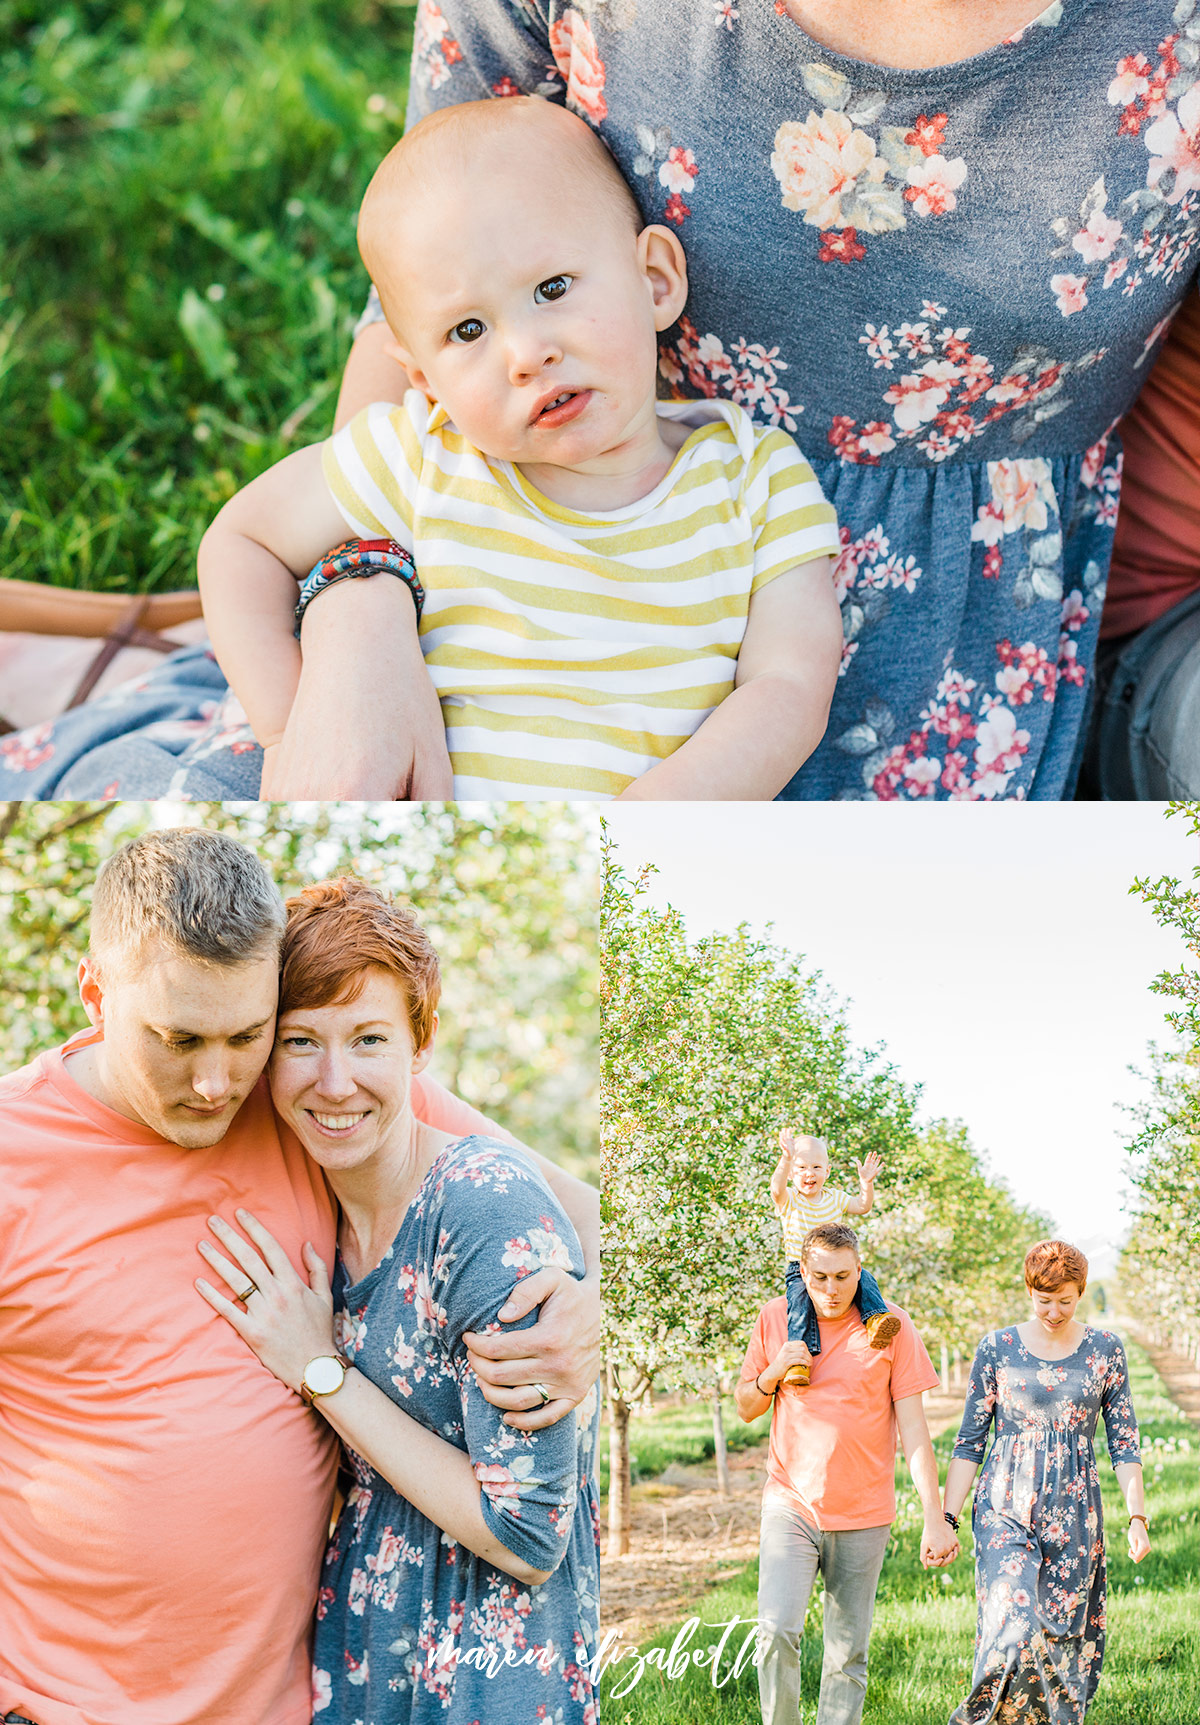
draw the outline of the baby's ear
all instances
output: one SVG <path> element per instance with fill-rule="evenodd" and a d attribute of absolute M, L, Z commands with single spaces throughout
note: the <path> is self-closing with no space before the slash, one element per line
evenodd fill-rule
<path fill-rule="evenodd" d="M 404 368 L 412 386 L 432 398 L 432 394 L 424 374 L 420 372 L 408 350 L 399 341 L 393 340 L 385 344 L 384 351 L 387 356 L 393 359 Z"/>
<path fill-rule="evenodd" d="M 672 229 L 654 223 L 642 230 L 637 241 L 638 261 L 650 289 L 653 303 L 655 328 L 660 331 L 668 329 L 678 318 L 686 303 L 688 291 L 686 259 L 678 237 Z"/>

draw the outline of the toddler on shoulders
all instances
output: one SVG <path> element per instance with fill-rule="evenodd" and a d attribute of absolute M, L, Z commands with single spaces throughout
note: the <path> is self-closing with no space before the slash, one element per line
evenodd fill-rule
<path fill-rule="evenodd" d="M 861 1188 L 857 1196 L 827 1184 L 831 1164 L 826 1139 L 797 1132 L 785 1126 L 779 1135 L 781 1154 L 770 1183 L 771 1197 L 782 1224 L 785 1250 L 789 1341 L 802 1341 L 814 1357 L 822 1351 L 818 1318 L 802 1277 L 801 1252 L 804 1236 L 818 1224 L 842 1221 L 847 1215 L 864 1216 L 873 1208 L 875 1179 L 882 1159 L 873 1151 L 857 1166 Z M 888 1309 L 872 1274 L 862 1266 L 854 1304 L 862 1318 L 873 1349 L 885 1348 L 901 1330 L 900 1319 Z M 790 1366 L 783 1380 L 807 1386 L 810 1374 L 807 1362 Z"/>

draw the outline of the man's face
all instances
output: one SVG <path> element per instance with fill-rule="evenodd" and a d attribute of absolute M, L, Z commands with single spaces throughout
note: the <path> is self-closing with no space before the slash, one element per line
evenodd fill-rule
<path fill-rule="evenodd" d="M 807 1260 L 802 1267 L 803 1279 L 819 1317 L 830 1320 L 844 1316 L 850 1309 L 859 1283 L 860 1265 L 854 1250 L 849 1247 L 834 1249 L 818 1245 L 811 1248 Z"/>
<path fill-rule="evenodd" d="M 149 941 L 137 953 L 113 954 L 98 977 L 89 959 L 80 968 L 80 993 L 92 1022 L 103 1029 L 104 1039 L 96 1051 L 97 1071 L 107 1104 L 185 1150 L 218 1144 L 262 1072 L 272 1045 L 278 993 L 278 964 L 275 954 L 225 966 L 181 956 L 162 941 Z"/>

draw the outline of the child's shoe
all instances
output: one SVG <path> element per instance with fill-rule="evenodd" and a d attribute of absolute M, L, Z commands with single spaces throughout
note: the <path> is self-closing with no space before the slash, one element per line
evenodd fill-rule
<path fill-rule="evenodd" d="M 891 1312 L 881 1312 L 873 1315 L 864 1321 L 872 1350 L 881 1350 L 896 1338 L 902 1328 L 900 1318 Z"/>
<path fill-rule="evenodd" d="M 798 1362 L 787 1369 L 782 1379 L 782 1383 L 794 1383 L 801 1387 L 807 1387 L 810 1382 L 810 1367 L 808 1363 Z"/>

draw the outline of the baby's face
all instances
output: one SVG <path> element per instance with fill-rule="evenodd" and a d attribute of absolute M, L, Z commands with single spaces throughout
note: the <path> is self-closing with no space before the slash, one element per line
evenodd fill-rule
<path fill-rule="evenodd" d="M 401 356 L 415 385 L 437 400 L 466 439 L 493 459 L 587 469 L 634 439 L 654 422 L 658 301 L 663 293 L 653 265 L 654 245 L 602 204 L 586 180 L 569 195 L 544 195 L 564 182 L 550 178 L 540 196 L 509 171 L 480 184 L 436 185 L 425 192 L 404 224 L 407 255 L 421 260 L 419 271 L 397 274 L 391 314 Z"/>
<path fill-rule="evenodd" d="M 792 1158 L 792 1171 L 794 1181 L 803 1196 L 813 1198 L 820 1195 L 829 1172 L 828 1153 L 810 1138 L 798 1136 Z"/>

